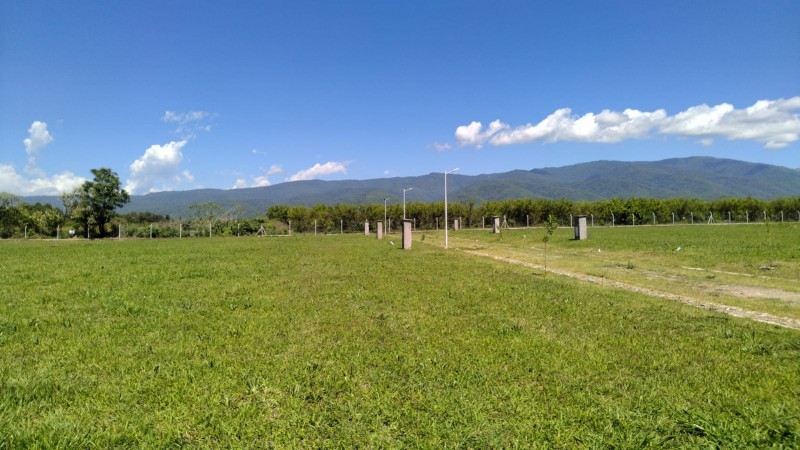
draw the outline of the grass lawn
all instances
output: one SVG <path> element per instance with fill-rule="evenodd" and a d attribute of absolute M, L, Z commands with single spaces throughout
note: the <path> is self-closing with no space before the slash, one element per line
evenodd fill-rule
<path fill-rule="evenodd" d="M 0 448 L 61 447 L 175 447 L 351 448 L 355 447 L 500 448 L 650 447 L 664 448 L 800 446 L 800 333 L 637 294 L 582 283 L 415 241 L 412 251 L 399 250 L 399 240 L 344 236 L 103 241 L 3 241 L 0 249 Z M 570 243 L 553 244 L 561 253 Z"/>

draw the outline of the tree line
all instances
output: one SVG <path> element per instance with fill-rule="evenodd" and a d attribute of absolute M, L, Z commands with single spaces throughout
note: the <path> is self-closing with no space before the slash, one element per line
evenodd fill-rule
<path fill-rule="evenodd" d="M 571 226 L 570 222 L 575 216 L 584 215 L 596 226 L 686 223 L 761 222 L 800 221 L 800 196 L 796 197 L 763 200 L 752 198 L 726 198 L 714 200 L 683 198 L 660 199 L 656 198 L 616 198 L 594 201 L 574 201 L 567 199 L 516 199 L 488 202 L 478 205 L 474 201 L 448 202 L 448 215 L 450 220 L 459 219 L 461 227 L 472 228 L 489 227 L 493 216 L 501 217 L 509 227 L 544 226 L 552 215 L 561 226 Z M 299 232 L 313 232 L 316 226 L 317 232 L 363 231 L 364 222 L 373 223 L 384 220 L 384 213 L 393 230 L 398 229 L 403 216 L 403 204 L 388 204 L 384 210 L 384 204 L 356 205 L 347 204 L 304 206 L 272 206 L 267 211 L 266 217 L 287 224 L 291 223 L 292 230 Z M 417 229 L 434 229 L 443 227 L 444 213 L 444 202 L 409 202 L 405 204 L 406 218 L 412 220 Z"/>
<path fill-rule="evenodd" d="M 63 209 L 47 204 L 27 204 L 12 194 L 0 193 L 0 238 L 27 237 L 68 237 L 70 230 L 79 237 L 194 237 L 300 233 L 328 233 L 363 232 L 366 221 L 374 231 L 375 223 L 386 219 L 390 231 L 398 230 L 403 216 L 403 203 L 358 205 L 348 204 L 302 206 L 275 205 L 269 208 L 262 217 L 243 219 L 244 207 L 238 204 L 226 209 L 214 202 L 200 202 L 189 205 L 190 218 L 180 220 L 147 212 L 138 212 L 121 215 L 115 211 L 131 198 L 121 187 L 118 175 L 109 169 L 92 169 L 94 179 L 61 196 Z M 686 223 L 800 222 L 800 196 L 765 200 L 748 197 L 705 200 L 686 198 L 663 199 L 630 197 L 593 201 L 574 201 L 567 199 L 515 199 L 478 204 L 471 200 L 447 203 L 450 223 L 457 218 L 463 228 L 478 228 L 490 225 L 491 216 L 500 216 L 507 227 L 544 226 L 552 216 L 561 226 L 569 226 L 576 215 L 586 215 L 594 226 Z M 444 202 L 407 202 L 404 216 L 413 221 L 415 229 L 430 230 L 444 228 Z"/>

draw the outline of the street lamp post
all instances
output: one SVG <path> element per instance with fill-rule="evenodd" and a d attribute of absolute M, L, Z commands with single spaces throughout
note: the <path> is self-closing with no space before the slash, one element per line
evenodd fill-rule
<path fill-rule="evenodd" d="M 413 187 L 409 187 L 411 188 L 403 189 L 403 219 L 406 219 L 406 197 L 405 193 L 413 189 Z"/>
<path fill-rule="evenodd" d="M 445 188 L 444 192 L 445 204 L 444 218 L 445 236 L 445 244 L 444 248 L 447 249 L 448 247 L 448 213 L 447 190 L 447 174 L 452 173 L 460 169 L 456 167 L 454 170 L 448 171 L 444 173 L 444 180 Z"/>

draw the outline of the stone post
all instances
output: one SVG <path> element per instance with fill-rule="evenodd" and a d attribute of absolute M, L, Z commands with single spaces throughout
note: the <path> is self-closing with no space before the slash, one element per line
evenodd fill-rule
<path fill-rule="evenodd" d="M 403 219 L 402 224 L 402 249 L 411 249 L 412 243 L 412 220 L 407 219 Z"/>
<path fill-rule="evenodd" d="M 383 239 L 383 223 L 381 222 L 377 222 L 377 239 L 379 240 Z"/>
<path fill-rule="evenodd" d="M 367 221 L 365 221 L 364 226 L 364 234 L 365 236 L 369 236 L 370 232 L 369 231 L 369 222 Z"/>
<path fill-rule="evenodd" d="M 459 219 L 454 219 L 453 224 L 453 229 L 454 231 L 458 231 L 460 226 L 460 222 Z"/>
<path fill-rule="evenodd" d="M 498 216 L 492 216 L 492 233 L 495 234 L 499 234 L 500 232 L 500 217 Z"/>
<path fill-rule="evenodd" d="M 577 218 L 577 223 L 574 228 L 575 236 L 575 240 L 587 240 L 587 223 L 585 215 L 579 215 L 575 218 Z"/>

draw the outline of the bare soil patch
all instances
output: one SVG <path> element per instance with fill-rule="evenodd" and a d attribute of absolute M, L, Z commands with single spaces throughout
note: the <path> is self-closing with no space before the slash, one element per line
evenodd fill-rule
<path fill-rule="evenodd" d="M 800 293 L 790 292 L 778 289 L 751 286 L 737 285 L 723 285 L 713 287 L 714 290 L 723 294 L 733 296 L 745 298 L 753 298 L 776 299 L 800 304 Z"/>
<path fill-rule="evenodd" d="M 696 307 L 726 314 L 736 317 L 745 318 L 761 322 L 794 329 L 800 329 L 800 320 L 777 316 L 765 313 L 746 310 L 738 307 L 720 304 L 683 295 L 679 295 L 585 274 L 566 271 L 559 269 L 547 268 L 548 272 L 584 281 L 615 288 L 679 302 Z M 746 286 L 722 286 L 723 290 L 732 295 L 728 290 L 735 292 L 742 296 L 762 298 L 776 298 L 793 301 L 800 301 L 800 294 L 775 289 Z M 473 250 L 464 250 L 465 253 L 490 258 L 508 263 L 544 271 L 544 266 L 500 256 L 495 256 L 484 252 Z"/>

